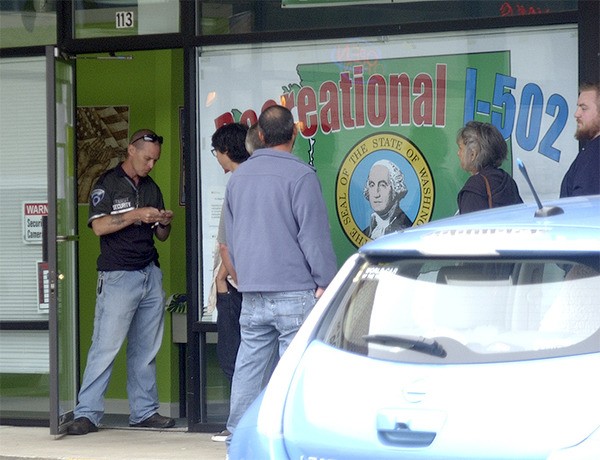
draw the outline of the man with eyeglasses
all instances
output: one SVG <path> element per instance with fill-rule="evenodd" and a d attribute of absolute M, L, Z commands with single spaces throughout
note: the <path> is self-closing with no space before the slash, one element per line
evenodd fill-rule
<path fill-rule="evenodd" d="M 108 385 L 116 355 L 127 337 L 127 388 L 130 410 L 129 422 L 132 427 L 167 428 L 175 426 L 175 420 L 158 414 L 159 403 L 157 388 L 155 359 L 161 345 L 164 325 L 164 293 L 154 237 L 164 242 L 170 234 L 173 212 L 165 209 L 162 193 L 149 174 L 160 157 L 163 138 L 147 128 L 135 132 L 130 139 L 125 160 L 99 177 L 91 193 L 88 224 L 100 239 L 100 255 L 97 261 L 98 275 L 94 330 L 86 367 L 74 414 L 75 419 L 68 429 L 68 434 L 81 435 L 98 431 L 98 425 L 104 413 L 104 395 Z"/>

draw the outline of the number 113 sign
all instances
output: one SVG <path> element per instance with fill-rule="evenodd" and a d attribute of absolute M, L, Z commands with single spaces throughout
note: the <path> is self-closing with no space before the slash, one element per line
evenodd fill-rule
<path fill-rule="evenodd" d="M 134 28 L 134 11 L 119 11 L 121 12 L 116 12 L 116 16 L 115 25 L 117 29 L 128 28 Z"/>

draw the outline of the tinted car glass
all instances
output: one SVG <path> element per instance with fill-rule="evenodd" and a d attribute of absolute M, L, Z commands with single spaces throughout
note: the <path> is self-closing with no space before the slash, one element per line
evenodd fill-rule
<path fill-rule="evenodd" d="M 317 335 L 322 341 L 340 349 L 374 358 L 402 362 L 462 363 L 510 361 L 595 352 L 599 351 L 600 310 L 596 305 L 600 292 L 600 276 L 597 257 L 588 259 L 489 259 L 485 260 L 421 259 L 405 259 L 381 261 L 364 261 L 358 266 L 354 277 L 340 293 L 328 318 L 321 327 Z"/>

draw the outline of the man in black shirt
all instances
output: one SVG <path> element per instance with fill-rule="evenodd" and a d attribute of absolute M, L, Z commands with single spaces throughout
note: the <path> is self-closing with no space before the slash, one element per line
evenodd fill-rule
<path fill-rule="evenodd" d="M 582 148 L 566 173 L 561 184 L 560 197 L 600 194 L 600 83 L 585 83 L 581 85 L 577 105 L 577 109 L 574 115 L 577 123 L 575 138 L 580 141 L 587 141 L 586 145 Z"/>
<path fill-rule="evenodd" d="M 125 161 L 100 176 L 91 193 L 88 224 L 100 238 L 101 253 L 97 261 L 98 279 L 93 338 L 74 415 L 75 419 L 68 429 L 68 434 L 81 435 L 96 431 L 104 412 L 104 394 L 108 385 L 114 360 L 124 341 L 127 337 L 127 390 L 130 408 L 130 426 L 140 427 L 165 428 L 174 426 L 174 419 L 158 415 L 158 399 L 155 358 L 161 345 L 164 325 L 164 292 L 162 288 L 162 273 L 159 267 L 157 250 L 154 245 L 154 236 L 161 241 L 167 240 L 171 229 L 172 211 L 165 210 L 161 191 L 149 174 L 160 157 L 162 138 L 146 128 L 133 134 L 129 144 Z"/>

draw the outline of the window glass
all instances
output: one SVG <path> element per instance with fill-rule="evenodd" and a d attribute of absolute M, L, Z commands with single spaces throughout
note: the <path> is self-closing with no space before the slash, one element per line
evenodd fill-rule
<path fill-rule="evenodd" d="M 7 324 L 45 323 L 48 319 L 48 291 L 47 264 L 43 261 L 41 225 L 42 217 L 47 214 L 46 89 L 46 66 L 44 57 L 0 59 L 0 137 L 2 141 L 0 160 L 0 207 L 3 211 L 3 222 L 0 237 L 0 321 Z M 23 330 L 3 328 L 0 333 L 0 417 L 48 419 L 49 403 L 49 339 L 48 330 Z"/>
<path fill-rule="evenodd" d="M 200 35 L 212 35 L 316 29 L 329 29 L 333 27 L 362 27 L 372 25 L 388 25 L 437 21 L 546 14 L 577 9 L 577 0 L 550 1 L 552 0 L 494 0 L 481 2 L 465 1 L 432 1 L 424 0 L 409 2 L 395 2 L 380 0 L 359 0 L 350 5 L 332 1 L 328 7 L 319 6 L 327 3 L 326 1 L 310 2 L 294 0 L 233 0 L 202 2 L 198 9 Z M 310 3 L 315 7 L 293 7 L 306 6 Z"/>
<path fill-rule="evenodd" d="M 198 214 L 202 216 L 203 292 L 204 303 L 209 297 L 213 266 L 212 259 L 220 212 L 229 176 L 211 154 L 211 137 L 217 127 L 230 122 L 255 123 L 263 108 L 273 104 L 286 104 L 297 121 L 298 132 L 292 153 L 316 169 L 328 210 L 332 241 L 340 264 L 364 244 L 388 232 L 455 215 L 457 211 L 457 195 L 469 176 L 461 167 L 457 154 L 456 133 L 470 119 L 490 123 L 501 129 L 508 144 L 508 156 L 502 167 L 515 178 L 524 202 L 534 202 L 528 183 L 518 171 L 517 158 L 525 158 L 541 201 L 556 198 L 561 180 L 577 153 L 574 112 L 577 95 L 577 26 L 568 25 L 375 37 L 202 47 L 198 51 L 198 132 L 199 180 L 202 185 Z M 378 187 L 367 187 L 373 181 Z"/>
<path fill-rule="evenodd" d="M 0 284 L 2 295 L 0 299 L 0 321 L 48 321 L 48 301 L 43 289 L 44 271 L 48 269 L 42 264 L 42 238 L 41 227 L 42 217 L 47 214 L 46 101 L 46 70 L 44 57 L 36 58 L 0 59 L 0 135 L 2 139 L 2 154 L 0 158 L 0 205 L 3 212 L 4 223 L 0 232 Z"/>
<path fill-rule="evenodd" d="M 5 48 L 35 46 L 52 44 L 56 43 L 56 21 L 55 0 L 2 0 L 0 3 L 0 47 Z"/>
<path fill-rule="evenodd" d="M 125 36 L 170 33 L 179 33 L 179 0 L 76 0 L 74 13 L 75 19 L 75 38 L 89 38 L 111 36 Z"/>
<path fill-rule="evenodd" d="M 336 307 L 335 317 L 321 333 L 321 340 L 338 348 L 380 359 L 416 362 L 429 362 L 436 359 L 445 362 L 476 362 L 513 360 L 599 351 L 600 317 L 597 301 L 600 291 L 600 275 L 597 256 L 595 260 L 576 262 L 565 260 L 496 260 L 475 261 L 414 259 L 382 263 L 364 263 Z"/>

